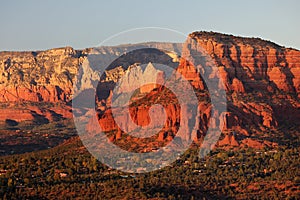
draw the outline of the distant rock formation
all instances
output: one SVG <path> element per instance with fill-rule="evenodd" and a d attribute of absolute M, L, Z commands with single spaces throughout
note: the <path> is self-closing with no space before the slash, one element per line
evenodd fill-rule
<path fill-rule="evenodd" d="M 259 91 L 264 92 L 273 91 L 277 90 L 298 95 L 300 94 L 300 51 L 294 49 L 282 47 L 274 43 L 256 38 L 249 38 L 237 37 L 218 33 L 206 32 L 196 32 L 189 35 L 191 38 L 196 39 L 198 44 L 205 49 L 207 54 L 214 58 L 216 65 L 221 67 L 222 78 L 228 91 L 247 92 Z"/>
<path fill-rule="evenodd" d="M 118 93 L 122 93 L 131 92 L 139 88 L 141 94 L 142 93 L 147 93 L 158 87 L 164 83 L 164 72 L 155 68 L 152 64 L 153 63 L 148 63 L 148 64 L 144 70 L 144 72 L 141 67 L 142 66 L 136 65 L 130 66 L 121 78 L 119 82 L 118 87 L 116 92 Z"/>
<path fill-rule="evenodd" d="M 199 102 L 198 110 L 200 114 L 197 118 L 199 125 L 196 135 L 199 140 L 204 135 L 209 126 L 215 127 L 223 125 L 225 138 L 218 143 L 222 146 L 231 146 L 244 145 L 256 147 L 263 145 L 274 144 L 255 140 L 267 131 L 275 133 L 282 131 L 288 131 L 290 126 L 299 132 L 300 104 L 300 50 L 285 48 L 274 43 L 256 38 L 246 38 L 210 32 L 194 32 L 184 45 L 167 43 L 152 43 L 112 47 L 100 47 L 95 51 L 99 59 L 109 56 L 116 58 L 120 57 L 125 47 L 128 51 L 137 47 L 144 48 L 172 49 L 175 53 L 163 52 L 155 54 L 155 58 L 169 63 L 192 84 L 199 95 L 199 99 L 208 98 Z M 96 65 L 86 57 L 92 49 L 76 50 L 70 47 L 34 52 L 0 52 L 0 103 L 11 105 L 21 102 L 48 102 L 57 103 L 57 107 L 46 110 L 38 111 L 37 107 L 23 108 L 12 108 L 15 106 L 3 106 L 0 116 L 0 121 L 7 119 L 18 121 L 27 120 L 33 120 L 37 116 L 43 116 L 51 121 L 52 111 L 67 118 L 73 116 L 67 104 L 74 98 L 73 87 L 75 88 L 76 95 L 98 85 L 97 100 L 99 123 L 104 131 L 118 130 L 112 140 L 120 139 L 123 133 L 116 125 L 111 115 L 109 104 L 111 100 L 111 91 L 116 82 L 120 81 L 118 92 L 127 92 L 141 85 L 139 92 L 144 93 L 148 103 L 157 103 L 157 94 L 163 89 L 157 84 L 143 84 L 151 82 L 163 83 L 165 79 L 164 73 L 151 64 L 147 55 L 142 53 L 137 57 L 132 57 L 132 60 L 138 60 L 142 63 L 149 63 L 144 71 L 137 62 L 130 63 L 121 58 L 112 64 L 104 72 L 101 65 Z M 205 82 L 200 75 L 200 71 L 207 74 L 207 77 L 214 77 L 218 75 L 223 82 L 227 93 L 228 109 L 221 119 L 210 120 L 212 114 L 208 95 L 205 96 L 206 88 Z M 176 132 L 180 123 L 185 124 L 186 122 L 180 121 L 180 108 L 176 102 L 166 101 L 164 107 L 168 116 L 165 125 L 165 129 L 157 135 L 159 141 L 169 140 Z M 131 119 L 139 125 L 147 124 L 149 107 L 145 102 L 141 102 L 131 109 L 131 116 L 118 116 L 124 118 L 124 123 Z M 185 57 L 197 53 L 204 53 L 212 58 L 213 65 L 217 66 L 218 72 L 207 70 L 201 63 L 195 67 Z M 105 85 L 99 86 L 98 81 L 102 74 Z M 181 47 L 183 58 L 175 55 Z M 195 41 L 200 45 L 202 49 L 196 48 Z M 172 95 L 166 92 L 167 97 Z"/>

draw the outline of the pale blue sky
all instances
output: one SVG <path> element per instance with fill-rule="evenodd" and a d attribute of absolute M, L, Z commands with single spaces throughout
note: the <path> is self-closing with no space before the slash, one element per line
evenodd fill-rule
<path fill-rule="evenodd" d="M 142 27 L 160 27 L 173 29 L 187 34 L 193 31 L 199 30 L 214 31 L 243 36 L 260 37 L 288 47 L 292 47 L 300 49 L 300 2 L 296 0 L 260 0 L 244 1 L 238 0 L 216 1 L 204 1 L 196 0 L 192 1 L 160 0 L 118 0 L 97 1 L 57 0 L 48 1 L 36 0 L 3 0 L 0 4 L 0 50 L 36 50 L 47 49 L 55 47 L 70 46 L 79 49 L 94 46 L 112 35 L 125 30 Z"/>

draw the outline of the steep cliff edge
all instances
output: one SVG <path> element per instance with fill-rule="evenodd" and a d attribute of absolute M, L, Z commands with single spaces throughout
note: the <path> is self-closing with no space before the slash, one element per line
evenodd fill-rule
<path fill-rule="evenodd" d="M 265 146 L 275 146 L 279 143 L 282 145 L 286 141 L 292 138 L 297 138 L 297 133 L 299 133 L 299 121 L 300 115 L 299 108 L 300 52 L 297 50 L 284 48 L 271 42 L 255 38 L 245 38 L 209 32 L 197 32 L 190 34 L 188 41 L 184 45 L 182 54 L 186 57 L 196 53 L 209 55 L 212 59 L 214 65 L 217 66 L 219 75 L 224 84 L 227 95 L 228 110 L 219 118 L 208 124 L 211 114 L 211 108 L 208 100 L 201 101 L 198 108 L 201 116 L 198 116 L 199 126 L 197 136 L 200 142 L 209 126 L 215 127 L 221 124 L 224 125 L 223 134 L 218 146 L 232 147 L 237 146 L 248 146 L 257 148 L 261 148 Z M 190 81 L 200 97 L 202 93 L 208 99 L 210 95 L 205 95 L 206 88 L 204 79 L 199 75 L 201 70 L 207 73 L 207 77 L 215 77 L 216 71 L 210 71 L 200 64 L 198 71 L 193 67 L 190 67 L 195 63 L 189 62 L 183 58 L 179 60 L 177 71 Z M 165 98 L 166 103 L 164 105 L 167 113 L 176 113 L 174 110 L 177 110 L 177 117 L 168 117 L 164 129 L 159 132 L 157 137 L 159 141 L 169 141 L 175 134 L 178 129 L 178 123 L 186 124 L 179 116 L 178 105 L 170 103 Z M 131 110 L 131 119 L 140 125 L 143 125 L 142 119 L 148 118 L 149 102 L 153 102 L 157 103 L 156 98 L 163 90 L 159 90 L 144 99 L 140 106 L 135 105 L 135 109 Z M 99 115 L 99 121 L 104 131 L 109 131 L 118 130 L 116 135 L 110 138 L 114 141 L 127 136 L 120 131 L 111 116 L 109 109 Z M 129 116 L 122 116 L 125 121 L 131 120 Z M 200 44 L 200 50 L 194 43 Z M 162 114 L 158 113 L 157 117 Z M 164 96 L 159 100 L 163 100 Z"/>
<path fill-rule="evenodd" d="M 18 122 L 35 119 L 32 113 L 36 113 L 34 109 L 39 110 L 39 104 L 57 105 L 59 111 L 57 113 L 70 118 L 72 116 L 70 102 L 74 96 L 73 91 L 78 92 L 95 87 L 95 80 L 98 80 L 103 66 L 91 63 L 92 61 L 88 59 L 87 55 L 93 51 L 100 59 L 110 57 L 111 59 L 118 58 L 122 53 L 126 49 L 130 50 L 146 48 L 157 48 L 162 49 L 166 47 L 170 48 L 178 52 L 180 44 L 164 43 L 143 43 L 131 45 L 123 45 L 111 47 L 88 48 L 83 50 L 75 50 L 71 47 L 57 48 L 43 51 L 23 52 L 0 52 L 0 102 L 3 106 L 2 114 L 0 116 L 0 121 L 4 121 L 8 119 L 14 120 Z M 58 110 L 54 108 L 48 112 Z M 20 104 L 20 106 L 13 106 L 16 104 Z M 44 115 L 49 111 L 45 110 Z M 17 114 L 7 114 L 12 112 Z"/>
<path fill-rule="evenodd" d="M 82 62 L 84 53 L 83 51 L 77 51 L 70 47 L 65 48 L 51 49 L 51 50 L 36 52 L 0 52 L 0 102 L 17 102 L 21 101 L 44 102 L 48 102 L 69 101 L 71 97 L 72 85 L 79 66 Z"/>
<path fill-rule="evenodd" d="M 274 43 L 256 38 L 252 38 L 234 37 L 236 36 L 207 32 L 196 32 L 189 35 L 191 38 L 196 39 L 198 44 L 206 50 L 207 54 L 211 56 L 219 67 L 227 89 L 244 93 L 256 91 L 267 92 L 272 93 L 277 90 L 296 95 L 300 95 L 300 51 L 293 49 L 282 47 Z"/>
<path fill-rule="evenodd" d="M 282 47 L 274 43 L 256 38 L 248 38 L 238 37 L 218 33 L 204 32 L 196 32 L 189 35 L 191 38 L 196 40 L 199 45 L 204 48 L 208 55 L 212 57 L 219 69 L 220 77 L 224 82 L 228 98 L 228 113 L 225 120 L 225 130 L 233 131 L 242 135 L 250 136 L 269 133 L 275 138 L 276 136 L 276 131 L 281 130 L 285 132 L 290 132 L 291 127 L 297 129 L 293 132 L 299 132 L 300 118 L 300 114 L 299 109 L 300 105 L 299 101 L 300 93 L 300 51 L 293 49 Z"/>
<path fill-rule="evenodd" d="M 211 113 L 206 86 L 199 72 L 190 66 L 194 64 L 173 55 L 166 54 L 171 63 L 178 66 L 177 71 L 192 83 L 199 97 L 203 96 L 204 100 L 199 103 L 200 116 L 198 116 L 199 124 L 198 141 L 204 135 L 209 125 L 214 126 L 224 122 L 224 135 L 221 139 L 220 146 L 236 146 L 241 145 L 248 146 L 252 144 L 256 146 L 274 145 L 278 142 L 276 138 L 281 134 L 283 143 L 290 135 L 285 133 L 299 133 L 300 105 L 300 51 L 280 46 L 274 43 L 256 38 L 246 38 L 210 32 L 195 32 L 189 35 L 190 39 L 186 44 L 188 48 L 182 47 L 182 54 L 187 55 L 200 51 L 193 47 L 193 42 L 197 42 L 218 68 L 218 72 L 224 83 L 227 94 L 228 109 L 217 122 L 208 123 Z M 72 117 L 69 104 L 72 99 L 73 85 L 76 91 L 81 91 L 93 87 L 94 81 L 100 77 L 101 66 L 90 63 L 86 56 L 92 49 L 76 50 L 70 47 L 35 52 L 0 52 L 0 101 L 3 105 L 0 121 L 8 119 L 17 121 L 34 120 L 36 114 L 43 116 L 51 121 L 51 113 L 59 114 L 66 118 Z M 109 100 L 109 88 L 105 97 L 105 91 L 98 85 L 98 97 L 97 101 L 99 113 L 99 122 L 105 131 L 117 130 L 116 134 L 110 138 L 115 141 L 121 138 L 123 134 L 116 126 L 110 115 L 110 108 L 106 105 Z M 171 140 L 178 129 L 180 121 L 178 104 L 162 100 L 166 102 L 165 107 L 166 111 L 170 116 L 166 124 L 165 130 L 159 133 L 157 137 L 159 141 Z M 114 64 L 106 73 L 106 84 L 117 81 L 131 66 L 139 66 L 134 63 L 129 63 L 122 59 Z M 122 45 L 115 47 L 101 47 L 97 50 L 97 54 L 100 58 L 108 55 L 114 58 L 118 58 L 124 48 L 135 49 L 134 45 Z M 148 110 L 142 102 L 132 110 L 131 117 L 137 124 L 147 124 Z M 51 108 L 39 111 L 38 106 L 27 106 L 22 109 L 19 105 L 17 110 L 8 105 L 24 103 L 29 103 L 44 103 L 50 102 L 59 108 Z M 163 49 L 167 46 L 177 53 L 181 45 L 168 43 L 137 44 L 141 48 L 154 48 Z M 148 86 L 143 89 L 148 92 L 156 88 L 142 99 L 146 102 L 156 101 L 158 92 L 163 91 L 156 87 Z M 142 57 L 134 59 L 147 62 L 147 58 Z M 123 116 L 126 122 L 131 116 Z M 75 77 L 81 69 L 81 76 Z M 212 77 L 215 72 L 209 72 Z"/>

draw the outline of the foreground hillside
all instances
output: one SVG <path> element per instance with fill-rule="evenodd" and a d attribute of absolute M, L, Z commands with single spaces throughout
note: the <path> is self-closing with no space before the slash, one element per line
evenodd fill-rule
<path fill-rule="evenodd" d="M 299 186 L 300 182 L 299 165 L 299 148 L 280 148 L 276 150 L 268 149 L 259 150 L 247 149 L 225 151 L 217 148 L 204 159 L 199 159 L 197 148 L 193 147 L 178 160 L 170 166 L 154 172 L 141 174 L 128 174 L 108 168 L 93 158 L 82 145 L 78 138 L 74 138 L 53 149 L 19 155 L 0 157 L 1 177 L 1 185 L 0 196 L 4 199 L 92 199 L 96 198 L 103 199 L 298 199 L 300 194 Z"/>

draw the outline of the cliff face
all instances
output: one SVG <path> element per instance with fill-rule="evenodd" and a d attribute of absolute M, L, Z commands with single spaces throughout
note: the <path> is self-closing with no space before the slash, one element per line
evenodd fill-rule
<path fill-rule="evenodd" d="M 44 102 L 49 102 L 68 101 L 71 99 L 72 85 L 79 66 L 83 62 L 82 51 L 77 51 L 69 47 L 65 48 L 53 49 L 47 51 L 35 52 L 0 52 L 0 102 L 17 102 L 21 101 Z"/>
<path fill-rule="evenodd" d="M 99 75 L 103 66 L 91 63 L 89 59 L 87 59 L 87 54 L 91 53 L 92 49 L 76 50 L 70 47 L 63 48 L 57 48 L 44 51 L 30 52 L 0 52 L 0 102 L 18 102 L 22 101 L 41 102 L 67 102 L 72 99 L 72 95 L 73 86 L 77 86 L 80 81 L 80 88 L 76 88 L 75 91 L 79 91 L 93 87 L 93 83 L 91 81 L 99 79 Z M 92 53 L 97 55 L 99 61 L 104 60 L 108 57 L 112 60 L 119 57 L 125 49 L 131 50 L 143 48 L 156 48 L 160 49 L 169 48 L 176 52 L 181 48 L 181 45 L 169 43 L 144 43 L 146 44 L 130 45 L 124 45 L 113 47 L 99 47 Z M 80 69 L 80 76 L 77 78 L 76 76 L 79 72 L 79 66 L 83 66 Z M 120 66 L 119 63 L 115 63 L 114 67 Z M 141 58 L 134 58 L 137 60 L 143 60 L 142 55 Z"/>
<path fill-rule="evenodd" d="M 257 91 L 274 93 L 272 92 L 279 90 L 288 93 L 299 95 L 300 89 L 300 51 L 292 49 L 287 49 L 270 42 L 254 38 L 245 38 L 237 37 L 215 33 L 197 32 L 190 34 L 190 37 L 196 39 L 199 45 L 204 48 L 208 55 L 212 56 L 218 66 L 220 66 L 220 71 L 228 91 L 232 90 L 238 92 L 244 92 L 242 93 Z"/>
<path fill-rule="evenodd" d="M 196 52 L 208 54 L 216 66 L 219 74 L 224 83 L 227 94 L 228 110 L 221 118 L 208 122 L 212 114 L 209 102 L 209 95 L 205 92 L 206 86 L 199 72 L 192 67 L 193 63 L 180 59 L 171 53 L 157 54 L 156 59 L 166 60 L 178 70 L 199 92 L 198 96 L 203 95 L 204 100 L 200 101 L 198 108 L 201 114 L 197 117 L 198 129 L 197 136 L 199 141 L 205 133 L 209 126 L 219 126 L 223 124 L 225 137 L 221 139 L 219 146 L 256 145 L 254 146 L 275 145 L 275 141 L 265 143 L 261 139 L 263 134 L 275 135 L 288 131 L 291 127 L 298 132 L 300 114 L 299 110 L 300 86 L 300 51 L 282 47 L 270 42 L 254 38 L 244 38 L 215 33 L 201 32 L 190 33 L 190 40 L 186 43 L 182 53 L 186 56 Z M 67 104 L 73 97 L 72 91 L 74 85 L 75 91 L 79 93 L 94 86 L 99 83 L 93 81 L 99 79 L 102 65 L 93 65 L 86 56 L 90 49 L 79 51 L 69 47 L 37 52 L 0 52 L 0 102 L 8 104 L 23 102 L 50 102 L 59 103 L 56 108 L 40 110 L 36 107 L 19 108 L 12 111 L 13 106 L 5 107 L 5 114 L 0 114 L 0 120 L 10 119 L 18 121 L 27 120 L 33 120 L 37 114 L 51 120 L 51 113 L 59 114 L 67 118 L 72 116 Z M 114 62 L 106 72 L 104 85 L 98 85 L 97 102 L 99 123 L 105 131 L 118 130 L 111 140 L 120 139 L 124 134 L 116 125 L 111 115 L 111 110 L 109 106 L 111 89 L 119 78 L 127 74 L 128 78 L 123 80 L 125 88 L 129 81 L 135 80 L 134 74 L 128 70 L 137 65 L 122 59 Z M 156 85 L 148 85 L 140 89 L 146 93 L 152 91 L 138 100 L 141 103 L 131 108 L 130 116 L 118 116 L 125 122 L 131 119 L 141 126 L 149 124 L 149 107 L 154 103 L 158 103 L 158 93 L 166 90 Z M 176 133 L 179 123 L 186 124 L 188 119 L 180 119 L 180 108 L 177 103 L 168 101 L 171 94 L 167 92 L 166 98 L 160 98 L 168 116 L 164 129 L 157 136 L 159 141 L 167 141 L 172 139 Z M 124 48 L 135 49 L 133 45 L 114 47 L 102 47 L 96 50 L 98 57 L 112 56 L 110 58 L 118 58 Z M 162 49 L 167 47 L 177 53 L 182 46 L 168 43 L 151 43 L 136 45 L 141 48 L 150 47 Z M 148 63 L 148 56 L 139 53 L 139 57 L 131 58 L 142 63 Z M 202 49 L 193 48 L 195 39 Z M 152 68 L 149 73 L 159 74 L 159 70 Z M 215 76 L 216 72 L 207 72 L 209 77 Z M 142 70 L 136 68 L 137 74 L 143 74 Z M 82 76 L 75 77 L 79 71 Z M 157 113 L 157 119 L 163 113 Z M 199 70 L 206 70 L 200 66 Z"/>
<path fill-rule="evenodd" d="M 225 132 L 233 132 L 238 134 L 229 137 L 235 137 L 243 138 L 242 135 L 255 138 L 255 135 L 267 132 L 277 131 L 279 127 L 285 131 L 289 131 L 287 127 L 299 127 L 299 120 L 300 115 L 299 108 L 300 87 L 299 83 L 300 77 L 300 51 L 292 49 L 287 49 L 270 42 L 254 38 L 244 38 L 216 33 L 198 32 L 190 34 L 191 41 L 189 45 L 193 45 L 192 39 L 196 40 L 199 45 L 212 57 L 219 70 L 220 77 L 224 83 L 228 98 L 228 113 L 224 114 Z M 188 50 L 182 53 L 189 55 L 194 49 L 183 48 Z M 230 146 L 230 140 L 227 140 Z"/>
<path fill-rule="evenodd" d="M 183 48 L 182 54 L 186 57 L 196 53 L 209 55 L 212 59 L 213 64 L 217 66 L 219 75 L 224 84 L 227 93 L 228 107 L 228 111 L 222 114 L 220 118 L 217 118 L 209 122 L 209 118 L 212 116 L 210 104 L 205 100 L 199 103 L 198 130 L 197 135 L 199 142 L 209 127 L 223 126 L 223 132 L 225 136 L 219 141 L 219 146 L 231 147 L 238 146 L 251 146 L 257 148 L 277 145 L 276 137 L 285 132 L 289 132 L 291 127 L 299 131 L 299 120 L 300 115 L 299 108 L 300 52 L 297 50 L 284 48 L 273 43 L 259 39 L 237 37 L 215 33 L 197 32 L 190 35 L 190 38 Z M 199 72 L 200 71 L 205 72 L 207 77 L 214 77 L 217 72 L 208 70 L 200 64 L 198 70 L 192 67 L 193 63 L 181 58 L 177 69 L 197 90 L 206 91 L 205 83 Z M 167 141 L 171 139 L 178 129 L 178 123 L 186 124 L 188 119 L 180 119 L 180 107 L 176 104 L 169 103 L 164 105 L 168 117 L 164 127 L 158 134 L 158 141 Z M 131 117 L 133 121 L 142 126 L 146 126 L 149 122 L 144 123 L 143 119 L 149 119 L 148 113 L 150 105 L 145 106 L 146 102 L 154 102 L 155 97 L 162 91 L 152 92 L 152 97 L 148 97 L 144 100 L 144 104 L 135 107 L 131 112 L 131 116 L 122 116 L 124 122 L 128 121 Z M 99 115 L 99 121 L 104 131 L 118 130 L 118 133 L 110 140 L 119 140 L 123 134 L 118 128 L 111 116 L 110 109 Z M 195 40 L 200 45 L 201 49 L 195 47 Z M 266 137 L 274 137 L 270 140 L 262 139 Z M 158 112 L 158 116 L 153 118 L 158 118 L 162 114 Z M 172 118 L 171 113 L 176 114 Z"/>
<path fill-rule="evenodd" d="M 95 64 L 87 58 L 87 54 L 91 53 L 92 49 L 76 50 L 70 47 L 66 47 L 34 52 L 0 52 L 0 104 L 3 104 L 0 116 L 0 122 L 9 119 L 14 120 L 18 122 L 23 121 L 34 121 L 36 114 L 36 110 L 41 110 L 42 104 L 48 104 L 59 108 L 43 109 L 38 113 L 45 117 L 51 121 L 51 115 L 46 113 L 49 111 L 67 118 L 72 118 L 71 108 L 69 103 L 74 95 L 73 91 L 80 93 L 81 91 L 93 88 L 99 79 L 101 70 L 104 65 Z M 145 48 L 163 48 L 167 47 L 173 49 L 176 53 L 181 45 L 168 43 L 146 43 L 137 45 L 124 45 L 113 47 L 100 47 L 93 51 L 100 60 L 108 57 L 112 60 L 119 57 L 125 49 L 131 50 Z M 114 67 L 118 67 L 119 63 L 115 63 Z M 117 71 L 119 77 L 121 72 Z M 17 104 L 23 104 L 20 106 Z"/>

